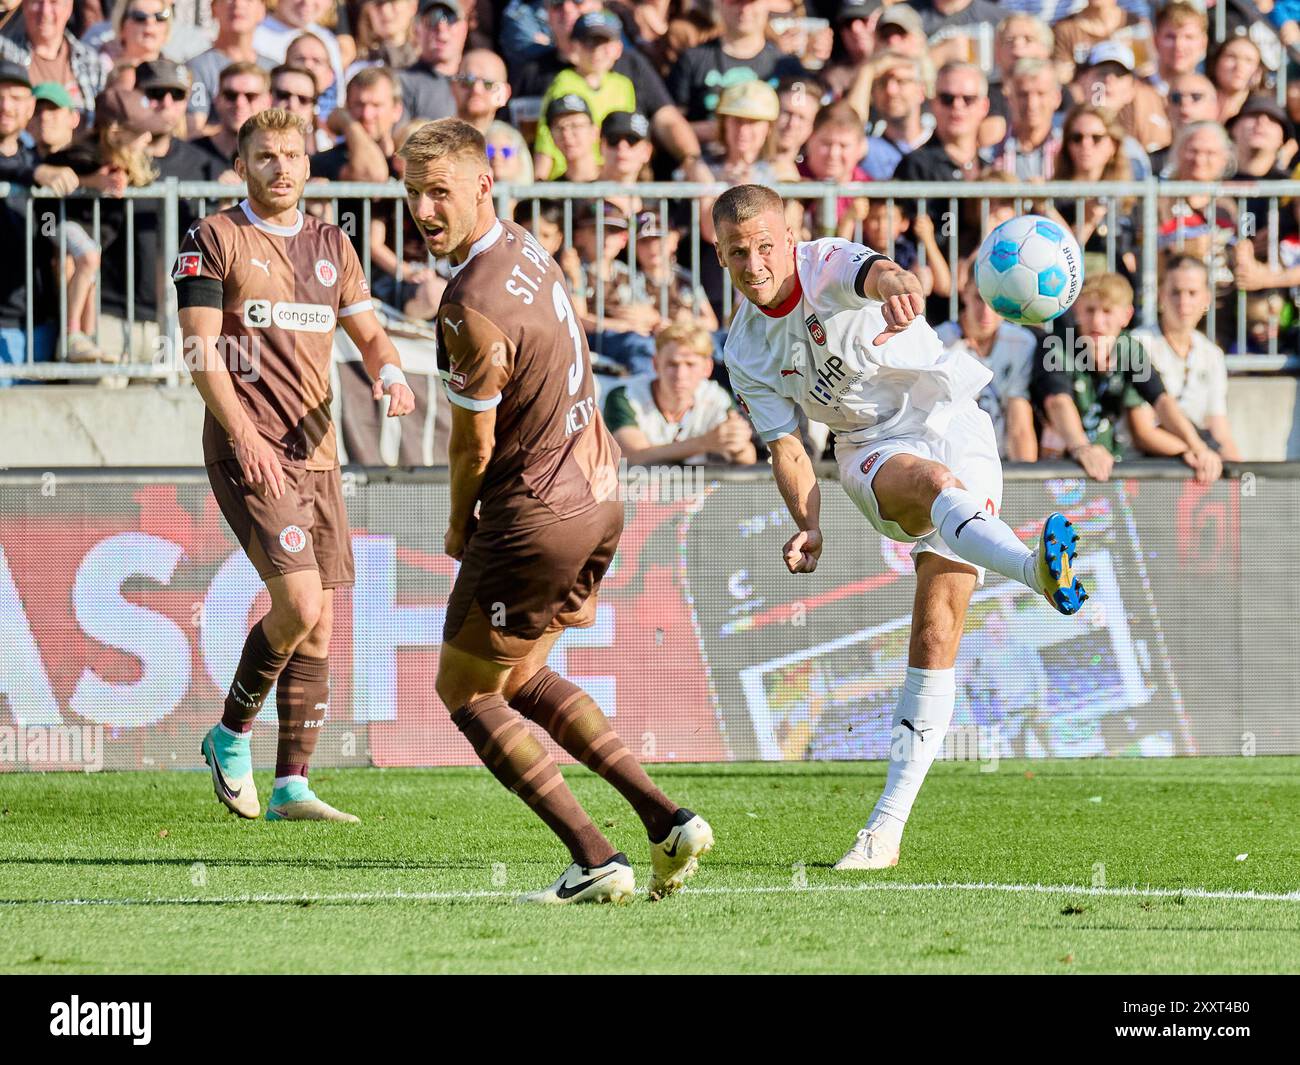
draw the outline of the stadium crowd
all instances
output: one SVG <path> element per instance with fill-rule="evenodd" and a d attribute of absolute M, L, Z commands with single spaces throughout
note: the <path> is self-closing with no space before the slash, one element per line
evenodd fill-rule
<path fill-rule="evenodd" d="M 940 338 L 989 362 L 995 378 L 980 400 L 993 417 L 1007 460 L 1067 455 L 1096 477 L 1127 454 L 1180 455 L 1205 474 L 1204 451 L 1239 459 L 1227 417 L 1225 352 L 1237 349 L 1239 290 L 1246 291 L 1246 351 L 1296 350 L 1300 280 L 1300 198 L 1271 203 L 1259 188 L 1244 200 L 1162 198 L 1157 232 L 1145 232 L 1130 198 L 1104 195 L 1106 182 L 1147 178 L 1271 181 L 1299 176 L 1296 125 L 1300 120 L 1300 5 L 1288 0 L 1231 0 L 1223 42 L 1213 38 L 1214 14 L 1187 0 L 917 0 L 913 3 L 776 0 L 479 0 L 0 0 L 0 182 L 74 193 L 53 228 L 42 225 L 30 289 L 22 256 L 0 257 L 0 362 L 25 362 L 27 305 L 35 308 L 34 359 L 54 359 L 62 321 L 69 362 L 147 361 L 158 343 L 158 308 L 166 287 L 159 200 L 135 200 L 129 217 L 121 193 L 168 178 L 238 184 L 232 162 L 238 127 L 259 109 L 284 107 L 310 122 L 313 182 L 399 182 L 398 148 L 422 122 L 456 114 L 483 131 L 496 179 L 514 184 L 667 181 L 762 183 L 977 180 L 995 185 L 985 210 L 967 200 L 952 218 L 949 201 L 840 197 L 831 217 L 820 197 L 788 199 L 788 221 L 802 239 L 841 235 L 881 248 L 921 277 Z M 709 200 L 701 203 L 696 247 L 688 201 L 644 201 L 630 192 L 602 202 L 528 197 L 508 207 L 562 264 L 601 371 L 613 380 L 604 397 L 607 420 L 630 455 L 649 461 L 756 461 L 755 443 L 728 393 L 719 350 L 732 300 L 713 252 Z M 972 258 L 983 234 L 1020 207 L 1059 217 L 1080 236 L 1089 282 L 1066 323 L 1091 340 L 1097 357 L 1082 365 L 1052 361 L 1051 337 L 1002 321 L 978 296 Z M 368 251 L 373 293 L 406 317 L 433 319 L 446 278 L 394 199 L 310 201 Z M 1158 243 L 1159 325 L 1130 330 L 1145 241 Z M 25 242 L 24 204 L 11 196 L 0 217 L 3 247 Z M 1030 205 L 996 197 L 996 182 L 1042 182 L 1044 195 Z M 1097 199 L 1054 198 L 1050 184 L 1061 179 L 1099 183 Z M 1205 447 L 1190 448 L 1163 414 L 1171 402 L 1190 419 Z M 183 200 L 176 224 L 183 233 L 202 208 Z M 810 425 L 809 451 L 828 446 Z M 946 255 L 955 226 L 958 256 Z"/>

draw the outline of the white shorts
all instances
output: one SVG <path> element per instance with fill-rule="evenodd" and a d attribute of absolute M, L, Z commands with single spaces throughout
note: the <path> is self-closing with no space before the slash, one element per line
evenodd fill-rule
<path fill-rule="evenodd" d="M 999 515 L 1002 495 L 1002 471 L 995 433 L 990 417 L 971 400 L 953 415 L 946 434 L 942 437 L 925 430 L 917 434 L 893 436 L 860 445 L 837 444 L 836 453 L 841 482 L 849 497 L 877 531 L 893 541 L 914 544 L 911 554 L 914 561 L 920 553 L 930 551 L 952 560 L 969 564 L 952 552 L 935 529 L 921 537 L 910 536 L 896 523 L 882 518 L 872 484 L 881 467 L 893 454 L 906 453 L 940 463 L 949 469 L 972 495 L 984 502 L 985 509 L 995 515 Z M 977 572 L 980 585 L 984 579 L 984 568 L 972 566 Z"/>

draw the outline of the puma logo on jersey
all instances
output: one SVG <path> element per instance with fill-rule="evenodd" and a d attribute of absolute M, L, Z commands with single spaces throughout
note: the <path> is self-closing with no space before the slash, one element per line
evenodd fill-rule
<path fill-rule="evenodd" d="M 263 270 L 269 279 L 270 271 L 269 269 L 270 265 L 270 260 L 263 261 L 255 258 L 250 258 L 250 262 L 255 266 Z"/>
<path fill-rule="evenodd" d="M 796 375 L 803 376 L 801 372 L 797 369 L 782 369 L 780 373 L 782 377 L 792 375 Z"/>
<path fill-rule="evenodd" d="M 464 320 L 455 321 L 449 318 L 444 318 L 444 324 L 454 332 L 459 337 L 460 331 L 464 324 Z"/>

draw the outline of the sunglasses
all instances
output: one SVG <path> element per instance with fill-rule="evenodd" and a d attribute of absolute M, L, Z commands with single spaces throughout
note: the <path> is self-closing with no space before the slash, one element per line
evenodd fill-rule
<path fill-rule="evenodd" d="M 553 10 L 558 9 L 568 4 L 575 6 L 580 6 L 583 0 L 546 0 L 546 6 Z"/>
<path fill-rule="evenodd" d="M 126 20 L 138 24 L 143 24 L 148 22 L 165 23 L 171 19 L 172 13 L 170 9 L 164 9 L 158 12 L 150 13 L 137 10 L 128 11 L 125 16 Z"/>
<path fill-rule="evenodd" d="M 182 102 L 186 99 L 188 94 L 183 90 L 172 88 L 159 88 L 145 90 L 145 97 L 151 102 L 157 103 L 166 100 L 170 100 L 174 102 Z"/>
<path fill-rule="evenodd" d="M 1173 91 L 1169 93 L 1169 98 L 1172 103 L 1176 105 L 1180 105 L 1184 102 L 1199 103 L 1207 98 L 1207 94 L 1203 92 L 1179 91 Z"/>
<path fill-rule="evenodd" d="M 234 103 L 242 99 L 251 102 L 255 101 L 261 96 L 261 92 L 241 92 L 230 89 L 226 89 L 221 92 L 222 99 L 229 103 Z"/>
<path fill-rule="evenodd" d="M 936 95 L 937 101 L 947 108 L 952 108 L 959 99 L 965 107 L 973 107 L 980 99 L 979 95 L 957 94 L 941 92 Z"/>
<path fill-rule="evenodd" d="M 486 152 L 489 160 L 494 160 L 499 157 L 504 160 L 511 160 L 517 153 L 517 149 L 511 146 L 503 146 L 487 145 Z"/>
<path fill-rule="evenodd" d="M 642 138 L 627 134 L 621 134 L 611 139 L 605 137 L 607 143 L 615 147 L 624 144 L 635 146 L 643 142 Z"/>
<path fill-rule="evenodd" d="M 495 92 L 503 84 L 499 81 L 472 75 L 455 75 L 451 80 L 455 83 L 464 86 L 472 91 L 476 85 L 480 85 L 489 93 Z"/>
<path fill-rule="evenodd" d="M 305 106 L 314 105 L 317 101 L 317 97 L 299 94 L 283 90 L 273 89 L 272 96 L 274 102 L 288 102 L 297 105 Z"/>
<path fill-rule="evenodd" d="M 1094 145 L 1100 144 L 1109 139 L 1109 135 L 1105 134 L 1100 134 L 1080 132 L 1072 132 L 1069 137 L 1069 143 L 1072 145 L 1079 145 L 1086 142 Z"/>

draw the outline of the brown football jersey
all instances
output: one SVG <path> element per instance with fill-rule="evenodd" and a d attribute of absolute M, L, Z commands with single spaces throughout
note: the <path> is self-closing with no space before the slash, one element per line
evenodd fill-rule
<path fill-rule="evenodd" d="M 330 414 L 330 382 L 334 333 L 339 319 L 371 309 L 370 292 L 354 248 L 344 233 L 337 227 L 300 212 L 297 226 L 275 226 L 258 217 L 246 202 L 201 219 L 184 236 L 173 272 L 181 308 L 197 305 L 219 307 L 223 312 L 222 351 L 239 399 L 260 433 L 272 444 L 284 464 L 314 469 L 332 469 L 338 465 L 335 431 Z M 203 440 L 205 463 L 235 457 L 230 437 L 210 411 L 205 412 Z"/>
<path fill-rule="evenodd" d="M 587 340 L 569 299 L 563 273 L 530 232 L 510 221 L 499 221 L 472 249 L 445 289 L 437 319 L 439 367 L 447 376 L 447 396 L 452 403 L 477 412 L 496 407 L 495 447 L 480 489 L 480 529 L 538 527 L 582 513 L 615 494 L 620 453 L 597 408 Z"/>

